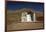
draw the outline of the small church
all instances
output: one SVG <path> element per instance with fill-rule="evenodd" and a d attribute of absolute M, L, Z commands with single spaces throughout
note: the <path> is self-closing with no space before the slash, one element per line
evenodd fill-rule
<path fill-rule="evenodd" d="M 31 13 L 33 12 L 22 12 L 21 17 L 21 22 L 36 22 L 36 16 L 35 12 Z"/>

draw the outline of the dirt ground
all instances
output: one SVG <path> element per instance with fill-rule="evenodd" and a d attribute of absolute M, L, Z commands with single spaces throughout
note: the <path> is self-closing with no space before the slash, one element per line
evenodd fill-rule
<path fill-rule="evenodd" d="M 8 25 L 7 29 L 10 30 L 18 30 L 29 29 L 36 29 L 43 28 L 43 23 L 16 23 L 18 24 L 12 23 L 14 24 Z"/>
<path fill-rule="evenodd" d="M 19 31 L 23 30 L 21 31 L 26 30 L 36 30 L 43 29 L 44 28 L 43 23 L 35 22 L 37 23 L 19 23 L 15 24 L 15 23 L 12 24 L 7 26 L 7 30 L 10 31 L 18 31 L 21 30 Z"/>
<path fill-rule="evenodd" d="M 41 16 L 41 14 L 37 14 L 36 12 L 37 16 L 37 21 L 35 22 L 30 22 L 26 23 L 28 22 L 24 23 L 26 22 L 22 23 L 21 22 L 20 18 L 21 20 L 21 11 L 17 12 L 19 11 L 15 12 L 16 11 L 13 12 L 9 11 L 11 12 L 7 11 L 7 31 L 10 32 L 8 31 L 12 31 L 25 30 L 33 30 L 37 29 L 35 30 L 39 29 L 43 29 L 44 27 L 44 23 L 43 25 L 44 21 L 43 22 L 44 18 L 45 17 Z M 42 14 L 42 15 L 43 15 L 44 14 Z"/>

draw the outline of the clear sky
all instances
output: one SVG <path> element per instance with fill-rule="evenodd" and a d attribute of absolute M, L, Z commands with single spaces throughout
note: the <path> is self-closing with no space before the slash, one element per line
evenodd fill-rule
<path fill-rule="evenodd" d="M 44 9 L 44 3 L 40 3 L 34 2 L 12 2 L 8 1 L 7 3 L 7 7 L 6 5 L 7 9 L 14 10 L 24 8 L 31 8 L 38 11 L 43 11 Z"/>

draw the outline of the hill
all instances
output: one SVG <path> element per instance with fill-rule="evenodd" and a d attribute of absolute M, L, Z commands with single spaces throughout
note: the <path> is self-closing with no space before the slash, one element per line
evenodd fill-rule
<path fill-rule="evenodd" d="M 7 23 L 11 24 L 9 23 L 13 22 L 11 23 L 16 22 L 14 23 L 18 22 L 21 22 L 21 13 L 27 11 L 25 12 L 31 13 L 35 12 L 31 10 L 33 9 L 27 8 L 22 8 L 24 9 L 20 9 L 13 11 L 7 11 Z M 43 18 L 43 12 L 35 11 L 37 20 L 42 21 L 43 21 L 44 16 Z"/>

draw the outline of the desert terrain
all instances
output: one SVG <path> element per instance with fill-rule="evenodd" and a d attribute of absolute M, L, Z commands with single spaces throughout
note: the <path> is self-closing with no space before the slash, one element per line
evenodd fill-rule
<path fill-rule="evenodd" d="M 31 22 L 21 23 L 21 13 L 25 11 L 30 12 L 31 10 L 32 9 L 23 8 L 25 9 L 20 9 L 19 11 L 19 9 L 15 11 L 11 11 L 7 10 L 7 30 L 10 31 L 22 30 L 26 30 L 39 29 L 43 29 L 44 27 L 44 17 L 43 12 L 36 12 L 36 22 Z M 33 12 L 33 11 L 32 10 L 32 12 Z"/>

